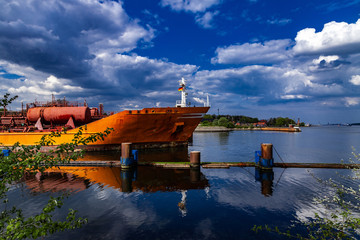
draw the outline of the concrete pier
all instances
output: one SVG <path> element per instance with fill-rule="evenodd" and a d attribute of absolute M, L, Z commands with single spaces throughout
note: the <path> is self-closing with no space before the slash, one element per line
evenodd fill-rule
<path fill-rule="evenodd" d="M 327 163 L 274 163 L 274 168 L 314 168 L 337 169 L 360 169 L 360 164 L 349 164 Z M 121 163 L 117 160 L 112 161 L 72 161 L 68 163 L 59 164 L 55 166 L 93 166 L 116 167 L 120 167 Z M 204 168 L 219 168 L 242 167 L 256 167 L 255 162 L 205 162 L 199 164 Z M 190 168 L 190 162 L 182 162 L 178 163 L 176 162 L 172 163 L 152 162 L 139 162 L 138 165 L 141 166 L 154 166 L 166 168 L 172 168 L 179 169 Z"/>

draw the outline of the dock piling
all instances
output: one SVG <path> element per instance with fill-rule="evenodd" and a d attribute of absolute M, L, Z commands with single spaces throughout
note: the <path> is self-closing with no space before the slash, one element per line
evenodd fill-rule
<path fill-rule="evenodd" d="M 272 148 L 273 150 L 273 144 L 269 143 L 262 143 L 261 146 L 261 156 L 260 167 L 267 168 L 272 168 L 274 164 L 273 157 L 273 153 Z"/>
<path fill-rule="evenodd" d="M 121 167 L 123 168 L 127 168 L 131 167 L 132 163 L 131 152 L 131 143 L 122 143 L 121 146 Z"/>
<path fill-rule="evenodd" d="M 200 167 L 200 151 L 194 151 L 190 152 L 190 166 L 193 167 Z"/>

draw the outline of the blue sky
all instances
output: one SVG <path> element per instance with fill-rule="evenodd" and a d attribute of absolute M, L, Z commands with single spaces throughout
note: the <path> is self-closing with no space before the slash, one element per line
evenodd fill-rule
<path fill-rule="evenodd" d="M 159 106 L 163 107 L 172 106 L 179 99 L 178 80 L 185 76 L 189 84 L 189 101 L 194 105 L 201 106 L 209 93 L 212 108 L 209 113 L 234 114 L 262 118 L 284 116 L 312 123 L 360 122 L 360 0 L 340 1 L 335 0 L 319 1 L 211 0 L 126 0 L 122 1 L 60 0 L 37 1 L 31 0 L 0 0 L 0 95 L 8 93 L 19 95 L 19 102 L 11 105 L 12 109 L 20 109 L 20 101 L 28 102 L 50 100 L 52 94 L 59 98 L 66 96 L 68 100 L 83 102 L 85 98 L 91 107 L 103 103 L 106 111 L 120 111 L 124 109 Z"/>

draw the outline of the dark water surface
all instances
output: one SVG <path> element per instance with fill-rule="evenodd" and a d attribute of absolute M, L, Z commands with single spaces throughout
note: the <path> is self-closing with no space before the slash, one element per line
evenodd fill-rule
<path fill-rule="evenodd" d="M 41 176 L 32 177 L 28 176 L 24 182 L 10 192 L 10 199 L 25 210 L 25 214 L 32 214 L 38 212 L 48 200 L 48 196 L 66 190 L 71 191 L 70 197 L 66 199 L 61 211 L 54 214 L 60 218 L 65 215 L 64 210 L 70 208 L 77 209 L 79 216 L 88 217 L 89 223 L 80 229 L 52 235 L 49 239 L 282 239 L 277 235 L 264 232 L 257 234 L 250 230 L 253 226 L 266 224 L 284 229 L 297 222 L 314 216 L 314 211 L 325 212 L 324 207 L 313 204 L 313 197 L 325 195 L 329 190 L 315 179 L 313 175 L 326 179 L 339 177 L 336 172 L 347 175 L 352 173 L 348 170 L 310 169 L 285 169 L 275 168 L 273 172 L 268 173 L 256 172 L 254 168 L 203 169 L 199 171 L 187 169 L 163 169 L 141 166 L 134 171 L 123 172 L 118 168 L 94 167 L 65 167 Z M 236 131 L 228 133 L 195 133 L 192 146 L 185 149 L 140 152 L 140 161 L 185 161 L 189 152 L 194 150 L 201 151 L 201 160 L 209 162 L 229 162 L 254 161 L 254 150 L 260 150 L 260 143 L 272 143 L 279 156 L 274 152 L 275 161 L 296 162 L 317 162 L 336 163 L 351 157 L 352 147 L 360 150 L 360 127 L 319 127 L 303 128 L 301 133 L 290 133 L 247 131 Z M 90 154 L 89 158 L 96 160 L 108 160 L 119 159 L 119 152 Z M 295 225 L 293 232 L 303 233 L 305 229 L 299 225 Z M 346 185 L 348 180 L 342 180 Z"/>

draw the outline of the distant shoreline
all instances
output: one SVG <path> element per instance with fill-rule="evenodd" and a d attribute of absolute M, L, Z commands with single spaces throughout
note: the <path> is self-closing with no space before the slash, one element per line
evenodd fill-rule
<path fill-rule="evenodd" d="M 197 129 L 196 127 L 195 132 L 226 132 L 233 131 L 233 129 L 219 126 L 197 126 Z"/>
<path fill-rule="evenodd" d="M 260 128 L 256 127 L 252 128 L 228 128 L 220 126 L 198 126 L 195 130 L 194 132 L 221 132 L 240 131 L 269 131 L 288 132 L 301 132 L 301 130 L 300 129 L 285 127 L 270 127 Z"/>

